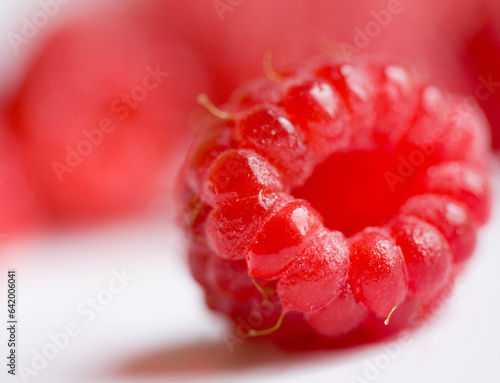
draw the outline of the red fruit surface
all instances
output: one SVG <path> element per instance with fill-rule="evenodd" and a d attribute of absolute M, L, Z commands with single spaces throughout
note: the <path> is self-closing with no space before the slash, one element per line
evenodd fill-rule
<path fill-rule="evenodd" d="M 314 330 L 323 335 L 331 337 L 337 337 L 345 334 L 359 326 L 361 322 L 367 317 L 367 311 L 365 307 L 355 299 L 350 286 L 346 283 L 343 287 L 338 296 L 331 301 L 325 308 L 306 314 L 307 321 Z"/>
<path fill-rule="evenodd" d="M 186 176 L 186 182 L 190 188 L 198 193 L 202 193 L 202 184 L 212 161 L 225 151 L 229 147 L 235 147 L 234 133 L 229 127 L 221 126 L 220 122 L 214 123 L 210 117 L 205 134 L 196 138 L 193 147 L 189 156 L 190 160 Z"/>
<path fill-rule="evenodd" d="M 453 255 L 454 262 L 462 262 L 471 256 L 475 247 L 476 241 L 477 224 L 468 209 L 462 204 L 446 196 L 442 196 L 433 194 L 424 194 L 409 198 L 401 208 L 401 213 L 415 216 L 425 221 L 438 228 L 448 241 Z"/>
<path fill-rule="evenodd" d="M 215 250 L 224 258 L 233 260 L 238 259 L 245 259 L 248 249 L 253 242 L 255 237 L 260 230 L 262 226 L 279 207 L 283 204 L 282 199 L 278 194 L 254 196 L 241 200 L 229 205 L 224 205 L 212 211 L 207 219 L 206 228 L 206 232 Z"/>
<path fill-rule="evenodd" d="M 386 172 L 398 174 L 399 160 L 393 154 L 383 151 L 368 151 L 364 150 L 333 154 L 325 161 L 317 166 L 312 174 L 301 187 L 294 190 L 293 194 L 297 197 L 308 200 L 323 216 L 325 225 L 332 229 L 339 230 L 347 235 L 351 235 L 368 226 L 377 225 L 394 215 L 409 193 L 405 190 L 411 186 L 410 181 L 405 179 L 393 192 L 386 178 Z M 332 203 L 332 201 L 342 201 L 341 204 Z"/>
<path fill-rule="evenodd" d="M 406 298 L 408 280 L 404 257 L 399 247 L 389 233 L 379 229 L 368 228 L 349 239 L 350 266 L 349 271 L 349 280 L 356 298 L 360 301 L 371 311 L 377 315 L 384 318 L 388 316 L 393 308 L 398 306 Z"/>
<path fill-rule="evenodd" d="M 492 201 L 491 188 L 488 179 L 488 172 L 462 162 L 445 162 L 427 169 L 426 173 L 422 175 L 418 181 L 422 191 L 446 195 L 464 203 L 469 209 L 479 223 L 483 224 L 488 221 Z"/>
<path fill-rule="evenodd" d="M 286 183 L 292 185 L 301 184 L 309 174 L 308 168 L 312 170 L 312 162 L 311 153 L 304 141 L 303 133 L 290 122 L 285 113 L 278 108 L 268 107 L 252 109 L 239 120 L 237 127 L 243 142 L 243 146 L 251 148 L 266 158 L 279 169 L 284 176 Z"/>
<path fill-rule="evenodd" d="M 206 272 L 208 281 L 210 283 L 218 290 L 229 295 L 236 300 L 245 300 L 251 298 L 255 292 L 255 286 L 251 278 L 248 274 L 245 260 L 236 261 L 226 260 L 213 254 L 208 263 Z"/>
<path fill-rule="evenodd" d="M 303 251 L 283 275 L 278 284 L 277 290 L 284 308 L 291 311 L 310 312 L 324 307 L 338 295 L 341 288 L 347 280 L 348 264 L 348 251 L 345 237 L 339 232 L 328 233 L 322 232 L 312 240 L 312 245 Z"/>
<path fill-rule="evenodd" d="M 474 249 L 478 225 L 486 222 L 490 208 L 490 189 L 488 169 L 488 127 L 480 111 L 475 107 L 462 114 L 464 98 L 448 95 L 396 64 L 360 59 L 351 62 L 323 55 L 279 74 L 266 72 L 270 78 L 244 85 L 218 110 L 208 103 L 206 108 L 221 119 L 218 124 L 210 123 L 186 161 L 183 201 L 186 205 L 186 228 L 195 249 L 197 240 L 206 244 L 205 253 L 193 252 L 191 268 L 196 280 L 204 287 L 209 307 L 226 314 L 238 323 L 242 317 L 257 312 L 263 316 L 266 305 L 274 309 L 259 325 L 247 327 L 246 336 L 267 336 L 282 343 L 284 339 L 304 346 L 317 336 L 327 338 L 353 335 L 358 340 L 393 334 L 415 323 L 427 307 L 459 271 Z"/>
<path fill-rule="evenodd" d="M 402 215 L 398 215 L 388 223 L 393 236 L 401 250 L 404 257 L 408 274 L 408 288 L 409 292 L 420 297 L 427 297 L 437 292 L 448 279 L 451 272 L 452 256 L 449 245 L 445 237 L 433 226 L 415 217 Z"/>
<path fill-rule="evenodd" d="M 399 151 L 403 153 L 406 158 L 415 157 L 414 161 L 420 166 L 427 166 L 446 161 L 462 161 L 479 166 L 486 167 L 489 158 L 484 156 L 484 153 L 489 151 L 490 139 L 489 133 L 484 127 L 488 125 L 483 113 L 476 105 L 470 106 L 465 98 L 461 99 L 444 94 L 438 89 L 432 86 L 427 86 L 422 90 L 420 103 L 421 107 L 417 114 L 413 123 L 400 143 Z"/>
<path fill-rule="evenodd" d="M 62 216 L 93 218 L 130 211 L 145 203 L 160 186 L 169 189 L 172 185 L 180 154 L 185 150 L 190 133 L 188 116 L 195 103 L 196 94 L 204 89 L 204 74 L 196 55 L 174 33 L 159 35 L 157 30 L 138 21 L 127 11 L 112 9 L 110 13 L 96 14 L 70 21 L 50 34 L 45 44 L 30 64 L 23 83 L 13 96 L 10 113 L 11 128 L 24 144 L 30 176 L 37 188 L 55 212 Z"/>
<path fill-rule="evenodd" d="M 23 160 L 21 144 L 16 140 L 7 129 L 3 116 L 0 114 L 0 154 L 1 158 L 0 165 L 0 235 L 2 240 L 20 232 L 33 228 L 37 224 L 41 223 L 47 218 L 43 203 L 34 192 L 26 176 L 26 167 Z"/>
<path fill-rule="evenodd" d="M 482 15 L 477 21 L 477 25 L 465 39 L 459 50 L 460 58 L 462 62 L 467 86 L 470 93 L 474 95 L 485 112 L 490 124 L 492 127 L 492 143 L 494 148 L 500 148 L 500 113 L 498 107 L 500 104 L 500 93 L 498 92 L 500 84 L 500 8 L 497 2 L 493 0 L 484 2 Z"/>
<path fill-rule="evenodd" d="M 333 152 L 346 148 L 349 142 L 350 132 L 346 129 L 347 123 L 347 112 L 344 104 L 338 92 L 327 83 L 323 81 L 316 80 L 312 80 L 290 87 L 282 102 L 285 111 L 290 117 L 300 128 L 306 137 L 306 141 L 319 160 L 322 160 Z"/>
<path fill-rule="evenodd" d="M 147 8 L 153 14 L 148 19 L 159 19 L 162 24 L 173 26 L 196 46 L 212 77 L 211 98 L 218 103 L 225 101 L 237 85 L 247 81 L 260 73 L 263 58 L 266 52 L 272 52 L 276 66 L 302 61 L 319 52 L 333 53 L 348 62 L 360 55 L 374 54 L 384 59 L 401 63 L 448 90 L 483 98 L 480 102 L 493 128 L 493 144 L 498 148 L 500 144 L 500 128 L 497 108 L 500 92 L 482 89 L 478 96 L 475 91 L 481 85 L 480 76 L 487 80 L 491 74 L 494 83 L 500 81 L 498 58 L 500 35 L 500 12 L 497 0 L 453 0 L 408 2 L 380 0 L 359 0 L 352 2 L 316 0 L 269 0 L 238 1 L 186 0 L 182 2 L 166 2 L 162 0 L 152 0 Z M 253 97 L 258 98 L 267 92 L 255 91 Z M 188 22 L 191 28 L 184 28 Z M 251 40 L 251 44 L 241 43 Z"/>
<path fill-rule="evenodd" d="M 280 209 L 260 228 L 260 232 L 254 239 L 247 256 L 249 270 L 251 275 L 262 278 L 273 279 L 282 273 L 288 265 L 298 258 L 300 253 L 307 244 L 306 239 L 309 239 L 314 231 L 320 229 L 321 225 L 320 217 L 310 206 L 307 202 L 299 200 L 295 200 L 286 204 Z"/>
<path fill-rule="evenodd" d="M 212 205 L 221 205 L 232 201 L 254 196 L 260 193 L 270 193 L 283 191 L 283 187 L 280 181 L 280 176 L 276 170 L 266 160 L 256 153 L 250 150 L 236 150 L 225 152 L 218 158 L 214 162 L 207 175 L 207 180 L 204 196 L 205 200 L 209 201 Z"/>

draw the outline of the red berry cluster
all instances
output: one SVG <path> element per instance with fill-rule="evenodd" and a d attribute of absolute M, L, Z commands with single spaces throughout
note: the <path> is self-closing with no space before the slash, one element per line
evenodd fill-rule
<path fill-rule="evenodd" d="M 189 263 L 194 277 L 205 289 L 209 306 L 236 319 L 262 308 L 263 303 L 272 302 L 285 317 L 282 326 L 294 322 L 296 335 L 303 327 L 325 336 L 336 337 L 371 323 L 385 321 L 408 301 L 416 302 L 419 309 L 437 296 L 458 268 L 473 253 L 478 225 L 487 222 L 490 206 L 487 126 L 480 111 L 457 97 L 448 95 L 425 83 L 400 66 L 374 62 L 343 62 L 329 56 L 318 58 L 281 75 L 268 70 L 268 78 L 256 80 L 237 90 L 222 110 L 208 104 L 207 108 L 215 114 L 193 148 L 186 166 L 183 200 L 185 225 L 190 237 Z M 259 331 L 272 326 L 278 320 L 275 314 L 258 323 Z"/>

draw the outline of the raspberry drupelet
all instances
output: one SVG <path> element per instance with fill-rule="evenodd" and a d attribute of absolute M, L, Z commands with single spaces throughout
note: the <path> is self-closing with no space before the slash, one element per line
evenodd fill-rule
<path fill-rule="evenodd" d="M 189 263 L 193 276 L 203 286 L 209 307 L 226 314 L 237 323 L 252 312 L 263 311 L 267 303 L 275 310 L 244 332 L 249 336 L 266 335 L 299 339 L 306 334 L 322 339 L 335 339 L 364 331 L 412 324 L 407 318 L 426 315 L 428 305 L 441 294 L 473 252 L 478 227 L 487 221 L 490 209 L 488 126 L 481 111 L 419 79 L 401 66 L 362 59 L 346 62 L 332 56 L 321 56 L 278 75 L 266 65 L 267 78 L 257 79 L 236 90 L 227 103 L 219 108 L 202 95 L 201 102 L 214 115 L 211 124 L 193 146 L 184 169 L 183 216 L 190 243 Z"/>

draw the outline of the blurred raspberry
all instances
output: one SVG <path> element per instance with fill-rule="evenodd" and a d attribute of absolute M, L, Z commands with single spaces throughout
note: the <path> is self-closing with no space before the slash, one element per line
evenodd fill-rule
<path fill-rule="evenodd" d="M 3 111 L 0 111 L 0 202 L 0 240 L 5 237 L 30 228 L 36 223 L 40 223 L 43 219 L 45 215 L 41 201 L 36 196 L 28 182 L 26 176 L 26 170 L 23 161 L 21 149 L 20 145 L 7 129 L 4 118 Z"/>
<path fill-rule="evenodd" d="M 255 0 L 251 1 L 205 0 L 186 0 L 182 2 L 167 2 L 160 0 L 149 0 L 156 15 L 148 17 L 161 19 L 163 23 L 177 29 L 200 53 L 210 73 L 211 85 L 210 98 L 217 103 L 224 102 L 236 86 L 254 77 L 260 73 L 265 52 L 273 53 L 273 64 L 277 67 L 303 60 L 322 51 L 333 53 L 347 60 L 363 54 L 376 54 L 383 60 L 395 61 L 423 75 L 425 80 L 429 80 L 453 92 L 470 94 L 477 98 L 475 88 L 479 85 L 477 69 L 472 68 L 472 86 L 462 66 L 457 64 L 468 41 L 477 46 L 476 49 L 490 68 L 483 76 L 496 73 L 500 67 L 495 60 L 487 60 L 490 53 L 498 52 L 498 41 L 500 12 L 496 0 L 446 0 L 438 2 L 429 0 L 411 1 L 389 0 L 360 0 L 352 2 L 313 0 Z M 495 109 L 499 96 L 495 93 L 485 102 L 481 102 L 494 129 L 496 125 Z M 496 28 L 495 36 L 488 32 L 488 41 L 474 42 L 474 34 L 485 25 Z M 476 61 L 482 59 L 467 48 L 466 57 Z M 495 145 L 500 145 L 498 138 L 494 137 Z"/>
<path fill-rule="evenodd" d="M 13 97 L 9 115 L 12 130 L 23 142 L 32 181 L 56 214 L 65 217 L 100 217 L 134 210 L 148 199 L 158 188 L 171 189 L 179 161 L 178 157 L 185 152 L 190 133 L 189 114 L 195 105 L 196 95 L 204 89 L 205 76 L 195 53 L 176 35 L 138 18 L 130 8 L 71 20 L 51 34 L 40 53 L 32 62 L 22 84 Z"/>
<path fill-rule="evenodd" d="M 366 53 L 398 57 L 415 65 L 417 70 L 424 73 L 448 87 L 455 82 L 460 73 L 459 69 L 450 65 L 453 61 L 453 50 L 444 45 L 452 30 L 456 31 L 457 24 L 466 25 L 473 16 L 467 13 L 475 6 L 473 0 L 435 2 L 428 0 L 416 2 L 392 0 L 359 0 L 355 2 L 329 2 L 321 0 L 255 0 L 251 1 L 203 0 L 186 0 L 182 2 L 167 2 L 160 0 L 150 0 L 155 16 L 163 19 L 164 23 L 175 28 L 195 45 L 212 71 L 215 88 L 211 97 L 214 102 L 224 101 L 234 86 L 260 74 L 265 52 L 272 52 L 276 67 L 300 61 L 323 50 L 337 54 L 346 59 Z"/>
<path fill-rule="evenodd" d="M 468 38 L 463 46 L 462 59 L 470 93 L 474 95 L 485 112 L 492 128 L 492 143 L 495 148 L 500 148 L 500 36 L 500 7 L 497 7 L 496 13 L 492 12 L 486 17 L 483 25 Z"/>

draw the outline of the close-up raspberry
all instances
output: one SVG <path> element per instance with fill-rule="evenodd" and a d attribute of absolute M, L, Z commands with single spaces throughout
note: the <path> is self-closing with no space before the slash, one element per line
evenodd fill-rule
<path fill-rule="evenodd" d="M 306 333 L 324 339 L 334 339 L 355 333 L 374 338 L 412 325 L 417 317 L 427 315 L 430 305 L 454 279 L 474 250 L 478 228 L 488 220 L 491 196 L 489 180 L 489 127 L 481 111 L 459 96 L 441 90 L 400 65 L 364 57 L 348 62 L 329 55 L 309 60 L 280 74 L 265 60 L 266 78 L 257 79 L 237 89 L 227 102 L 218 108 L 203 95 L 198 99 L 213 116 L 203 128 L 188 157 L 183 173 L 182 218 L 190 242 L 189 263 L 193 276 L 203 287 L 209 307 L 236 320 L 270 303 L 275 311 L 257 326 L 247 329 L 248 336 L 271 335 L 275 339 L 298 339 Z"/>
<path fill-rule="evenodd" d="M 0 343 L 7 346 L 3 378 L 37 383 L 270 382 L 455 382 L 500 382 L 499 286 L 500 170 L 500 0 L 271 0 L 41 0 L 33 1 L 3 0 L 0 4 L 0 182 L 0 306 L 6 315 Z"/>

